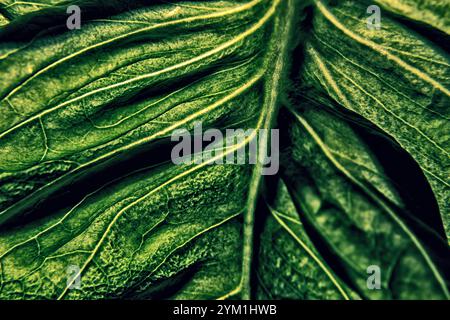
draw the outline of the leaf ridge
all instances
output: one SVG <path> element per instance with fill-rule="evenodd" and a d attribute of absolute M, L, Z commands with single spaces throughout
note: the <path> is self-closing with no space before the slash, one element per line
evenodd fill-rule
<path fill-rule="evenodd" d="M 331 163 L 351 181 L 359 187 L 383 209 L 399 226 L 403 231 L 411 240 L 417 248 L 434 275 L 446 297 L 450 299 L 450 295 L 444 280 L 426 251 L 418 239 L 392 210 L 388 205 L 387 205 L 375 194 L 360 181 L 355 177 L 334 157 L 320 137 L 315 131 L 301 115 L 290 107 L 288 107 L 289 110 L 314 140 Z"/>
<path fill-rule="evenodd" d="M 432 78 L 428 75 L 420 70 L 410 65 L 398 57 L 386 50 L 381 46 L 369 40 L 364 39 L 349 29 L 338 20 L 328 9 L 320 0 L 313 0 L 316 6 L 326 19 L 330 22 L 345 34 L 357 42 L 379 53 L 387 58 L 392 61 L 396 63 L 401 67 L 425 82 L 426 82 L 446 95 L 450 97 L 450 91 L 440 83 Z"/>
<path fill-rule="evenodd" d="M 299 222 L 292 219 L 280 213 L 276 210 L 270 207 L 270 212 L 271 210 L 272 215 L 283 228 L 294 238 L 307 253 L 308 255 L 312 257 L 319 267 L 324 271 L 327 276 L 332 282 L 333 284 L 338 290 L 345 300 L 350 300 L 350 298 L 345 291 L 340 285 L 336 279 L 332 274 L 328 268 L 320 260 L 317 256 L 288 226 L 280 217 L 281 216 L 299 225 Z"/>
<path fill-rule="evenodd" d="M 72 103 L 86 98 L 98 93 L 119 87 L 125 86 L 141 80 L 147 79 L 185 67 L 219 53 L 241 41 L 261 28 L 270 18 L 273 15 L 275 7 L 273 5 L 262 18 L 255 24 L 237 37 L 231 40 L 226 42 L 219 46 L 198 56 L 185 61 L 157 71 L 142 75 L 123 81 L 96 89 L 66 101 L 39 113 L 27 119 L 16 124 L 10 128 L 0 133 L 0 139 L 21 127 L 45 115 L 53 112 Z M 280 0 L 277 0 L 276 4 Z"/>
<path fill-rule="evenodd" d="M 115 42 L 137 34 L 156 29 L 179 24 L 187 23 L 191 23 L 198 20 L 206 20 L 219 17 L 235 14 L 242 11 L 248 10 L 255 6 L 259 3 L 267 0 L 252 0 L 252 1 L 238 7 L 226 10 L 222 12 L 191 17 L 170 21 L 156 24 L 149 27 L 138 29 L 121 35 L 84 48 L 69 55 L 52 63 L 35 73 L 6 95 L 6 99 L 18 91 L 27 83 L 41 74 L 62 63 L 78 56 L 82 54 L 98 48 L 105 45 L 110 44 Z"/>

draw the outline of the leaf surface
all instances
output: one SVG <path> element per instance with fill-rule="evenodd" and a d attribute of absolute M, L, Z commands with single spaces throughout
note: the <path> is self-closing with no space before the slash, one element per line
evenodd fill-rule
<path fill-rule="evenodd" d="M 87 1 L 37 0 L 32 2 L 0 0 L 0 299 L 394 299 L 448 299 L 448 243 L 450 225 L 449 198 L 449 60 L 445 45 L 448 29 L 447 3 L 434 1 L 374 1 L 382 7 L 382 29 L 369 31 L 366 24 L 368 1 L 227 0 L 197 1 Z M 172 158 L 174 130 L 185 129 L 194 134 L 199 122 L 204 130 L 255 129 L 242 138 L 236 131 L 221 142 L 214 140 L 213 151 L 194 148 L 191 161 L 176 165 Z M 280 153 L 281 169 L 275 176 L 264 176 L 264 163 L 229 164 L 226 159 L 244 149 L 245 160 L 250 159 L 250 145 L 256 141 L 258 157 Z M 81 7 L 82 25 L 80 30 L 67 30 L 67 6 L 75 4 Z M 381 289 L 370 289 L 368 267 L 377 265 L 381 271 Z M 259 130 L 279 129 L 280 142 L 263 133 Z M 391 155 L 406 162 L 393 167 Z M 427 190 L 416 192 L 414 183 Z"/>
<path fill-rule="evenodd" d="M 450 191 L 448 182 L 450 163 L 449 152 L 449 104 L 450 90 L 449 84 L 450 72 L 448 56 L 439 48 L 432 45 L 419 35 L 396 21 L 385 17 L 382 30 L 368 30 L 361 15 L 364 5 L 356 5 L 348 1 L 336 6 L 328 6 L 321 1 L 315 1 L 317 12 L 314 22 L 314 31 L 309 40 L 305 45 L 305 62 L 302 77 L 303 83 L 307 83 L 332 96 L 339 106 L 360 115 L 393 139 L 415 159 L 424 172 L 433 190 L 440 207 L 443 222 L 448 238 L 450 225 L 449 197 Z"/>

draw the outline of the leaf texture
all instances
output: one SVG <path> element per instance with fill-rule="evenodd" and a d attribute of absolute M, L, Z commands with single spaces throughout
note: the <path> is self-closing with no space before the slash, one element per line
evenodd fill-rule
<path fill-rule="evenodd" d="M 306 57 L 302 79 L 332 96 L 341 108 L 346 108 L 364 117 L 385 134 L 390 136 L 416 160 L 426 175 L 440 206 L 443 222 L 448 238 L 449 234 L 449 162 L 448 146 L 449 142 L 449 99 L 450 95 L 449 82 L 449 59 L 439 48 L 431 46 L 420 36 L 397 22 L 386 17 L 383 21 L 383 27 L 380 31 L 367 29 L 360 14 L 364 8 L 351 2 L 344 2 L 338 6 L 332 7 L 316 0 L 317 13 L 314 22 L 314 32 L 305 46 Z"/>
<path fill-rule="evenodd" d="M 450 71 L 447 45 L 449 26 L 448 1 L 375 0 L 382 10 L 381 30 L 367 28 L 369 1 L 282 0 L 140 1 L 76 1 L 52 0 L 20 1 L 0 0 L 0 299 L 319 299 L 342 300 L 373 299 L 449 299 L 450 228 L 449 187 L 449 121 Z M 192 134 L 201 122 L 203 130 L 254 129 L 244 139 L 235 132 L 209 150 L 194 149 L 191 161 L 176 165 L 171 157 L 174 130 L 186 129 Z M 245 148 L 245 159 L 250 159 L 250 144 L 255 141 L 259 157 L 280 154 L 280 170 L 274 176 L 265 176 L 263 162 L 232 164 L 222 161 Z M 69 30 L 66 25 L 69 4 L 81 7 L 81 29 Z M 369 266 L 379 266 L 381 288 L 374 289 L 369 286 Z M 260 130 L 278 129 L 280 143 L 270 135 L 260 135 Z"/>

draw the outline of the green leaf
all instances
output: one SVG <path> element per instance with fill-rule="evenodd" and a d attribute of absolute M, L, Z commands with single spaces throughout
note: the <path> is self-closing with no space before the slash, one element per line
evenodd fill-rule
<path fill-rule="evenodd" d="M 119 1 L 115 0 L 111 1 L 99 0 L 74 0 L 70 1 L 66 0 L 42 0 L 26 1 L 0 0 L 0 12 L 4 19 L 4 27 L 10 27 L 16 25 L 20 26 L 25 23 L 43 23 L 50 22 L 56 18 L 56 20 L 63 15 L 66 14 L 67 8 L 70 6 L 76 5 L 82 8 L 83 15 L 92 11 L 97 11 L 100 6 L 104 10 L 103 12 L 124 10 L 140 6 L 146 2 L 142 1 Z"/>
<path fill-rule="evenodd" d="M 242 167 L 223 166 L 219 167 L 206 166 L 202 168 L 165 166 L 143 170 L 89 195 L 69 210 L 63 210 L 19 230 L 11 230 L 1 236 L 2 298 L 49 299 L 61 298 L 76 299 L 118 297 L 138 298 L 164 297 L 163 289 L 176 285 L 182 286 L 175 296 L 181 298 L 217 298 L 238 286 L 240 278 L 240 216 L 245 209 L 246 180 L 241 178 L 249 173 Z M 76 266 L 75 273 L 79 273 L 83 285 L 81 290 L 70 290 L 71 283 L 67 277 L 71 266 Z M 182 281 L 184 272 L 190 275 L 189 282 Z M 202 186 L 193 190 L 192 185 Z M 230 191 L 239 190 L 239 194 Z"/>
<path fill-rule="evenodd" d="M 259 259 L 259 268 L 257 273 L 258 285 L 257 297 L 263 299 L 343 299 L 347 300 L 358 297 L 334 272 L 327 264 L 315 247 L 307 234 L 285 185 L 281 182 L 276 193 L 274 203 L 268 207 L 271 214 L 265 222 L 264 229 L 261 235 L 261 241 Z"/>
<path fill-rule="evenodd" d="M 65 178 L 131 149 L 170 136 L 173 130 L 187 127 L 195 121 L 203 121 L 204 126 L 211 126 L 226 115 L 226 126 L 236 122 L 236 116 L 251 117 L 261 100 L 251 88 L 259 83 L 264 73 L 262 56 L 259 50 L 276 7 L 266 7 L 263 12 L 264 1 L 253 1 L 242 5 L 226 6 L 221 10 L 216 9 L 211 13 L 201 8 L 161 6 L 156 12 L 153 7 L 129 12 L 105 21 L 92 21 L 74 34 L 64 33 L 59 36 L 44 36 L 27 43 L 4 44 L 13 48 L 0 62 L 2 87 L 0 149 L 0 168 L 6 183 L 2 185 L 4 215 L 13 215 L 14 206 L 23 211 L 22 200 L 27 194 L 27 200 L 34 191 L 40 191 L 39 197 L 57 183 Z M 169 35 L 163 39 L 158 35 L 162 32 Z M 27 66 L 21 65 L 25 59 Z"/>
<path fill-rule="evenodd" d="M 2 73 L 3 91 L 2 107 L 9 111 L 3 114 L 1 141 L 1 166 L 4 185 L 4 222 L 12 218 L 44 196 L 52 193 L 64 179 L 72 182 L 80 171 L 112 157 L 140 147 L 148 147 L 151 142 L 168 137 L 174 129 L 192 127 L 193 121 L 203 121 L 204 126 L 267 128 L 272 121 L 275 109 L 280 75 L 285 56 L 278 53 L 286 51 L 286 41 L 278 42 L 272 34 L 287 34 L 288 22 L 282 14 L 292 2 L 283 4 L 279 1 L 253 1 L 240 4 L 218 2 L 206 7 L 166 5 L 133 11 L 104 21 L 93 21 L 73 36 L 64 33 L 59 37 L 42 36 L 26 44 L 7 44 L 14 49 L 5 54 L 2 62 L 10 73 Z M 235 254 L 240 246 L 243 250 L 236 281 L 231 281 L 219 290 L 197 288 L 198 293 L 177 292 L 178 297 L 211 297 L 234 295 L 249 296 L 249 277 L 252 248 L 253 216 L 260 182 L 261 164 L 244 173 L 240 167 L 230 171 L 242 173 L 229 178 L 219 167 L 209 167 L 203 178 L 188 178 L 207 165 L 203 164 L 190 169 L 174 167 L 163 171 L 162 178 L 130 178 L 103 191 L 96 191 L 71 208 L 62 209 L 61 213 L 47 213 L 43 221 L 33 221 L 29 228 L 6 233 L 2 241 L 2 294 L 6 297 L 23 297 L 70 298 L 72 283 L 65 284 L 67 276 L 63 271 L 74 262 L 80 268 L 76 275 L 88 278 L 85 289 L 73 297 L 94 298 L 113 296 L 159 294 L 148 280 L 154 273 L 161 273 L 157 279 L 171 281 L 169 275 L 178 276 L 209 255 L 201 245 L 172 258 L 171 254 L 182 250 L 186 244 L 240 214 L 244 217 L 240 242 L 226 250 Z M 151 262 L 155 272 L 130 274 L 132 263 L 141 268 L 135 253 L 146 238 L 150 238 L 148 252 L 142 256 L 142 261 Z M 233 195 L 231 190 L 222 189 L 215 176 L 229 186 L 244 185 L 245 205 L 229 201 L 222 193 Z M 177 222 L 176 211 L 168 204 L 178 201 L 183 204 L 197 193 L 204 199 L 190 200 L 192 210 L 200 215 L 196 221 L 195 215 L 181 209 L 185 220 Z M 210 260 L 215 267 L 202 266 L 191 282 L 213 282 L 223 276 L 207 270 L 217 268 L 219 262 Z M 113 243 L 120 238 L 127 238 L 145 216 L 148 220 L 123 249 L 123 258 L 117 259 Z M 32 295 L 35 283 L 47 277 L 52 286 L 42 291 L 38 285 L 36 295 Z M 218 198 L 208 198 L 206 177 L 212 181 L 211 190 Z M 106 275 L 111 272 L 118 275 L 113 290 Z M 95 283 L 110 288 L 93 295 L 92 290 Z M 17 67 L 24 56 L 32 57 L 27 68 Z M 177 269 L 170 264 L 164 272 L 165 259 L 181 264 Z M 169 196 L 166 186 L 178 191 L 177 195 Z M 158 225 L 167 223 L 160 236 Z M 166 222 L 166 216 L 174 216 L 175 220 Z M 208 203 L 214 208 L 208 209 L 200 202 Z M 168 36 L 161 40 L 160 32 L 165 32 Z M 128 215 L 134 216 L 135 222 L 128 221 Z M 57 267 L 57 273 L 47 275 Z M 266 42 L 266 50 L 259 49 Z M 48 54 L 35 55 L 46 50 Z"/>
<path fill-rule="evenodd" d="M 291 128 L 292 150 L 288 156 L 285 178 L 296 202 L 304 216 L 317 232 L 322 240 L 344 265 L 345 275 L 351 279 L 352 284 L 363 297 L 382 299 L 407 299 L 448 298 L 449 294 L 444 279 L 420 241 L 403 221 L 387 198 L 373 191 L 381 181 L 387 195 L 391 194 L 389 181 L 383 181 L 383 173 L 374 159 L 370 160 L 370 153 L 346 124 L 322 111 L 315 110 L 309 106 L 302 114 L 292 110 L 295 121 Z M 366 268 L 372 265 L 379 266 L 385 273 L 382 278 L 381 290 L 368 290 L 366 282 L 367 277 Z M 358 176 L 354 174 L 353 163 L 361 162 L 363 158 L 367 166 L 372 168 L 373 175 Z M 348 157 L 341 155 L 347 153 L 348 148 L 353 148 L 353 154 Z"/>
<path fill-rule="evenodd" d="M 376 3 L 380 4 L 383 8 L 399 15 L 407 19 L 415 20 L 416 21 L 427 24 L 443 31 L 448 34 L 450 34 L 450 2 L 446 1 L 434 0 L 421 1 L 413 0 L 376 0 Z"/>
<path fill-rule="evenodd" d="M 449 198 L 449 61 L 442 38 L 448 33 L 446 5 L 433 1 L 376 1 L 382 8 L 382 30 L 367 30 L 367 1 L 228 0 L 194 1 L 86 1 L 40 0 L 32 1 L 0 1 L 0 299 L 396 299 L 448 299 L 448 242 L 450 225 Z M 281 171 L 275 176 L 263 177 L 264 164 L 218 164 L 220 160 L 248 146 L 256 137 L 258 155 L 277 154 L 269 137 L 256 131 L 242 139 L 237 136 L 225 137 L 236 144 L 216 145 L 212 154 L 196 149 L 191 162 L 177 165 L 171 161 L 171 136 L 176 129 L 193 130 L 199 121 L 205 129 L 280 129 Z M 80 5 L 82 22 L 79 31 L 66 28 L 67 6 Z M 406 161 L 395 174 L 384 157 L 383 146 Z M 371 265 L 381 268 L 381 289 L 370 289 L 368 269 Z M 428 189 L 412 202 L 414 185 L 406 185 L 404 175 Z M 426 209 L 430 220 L 422 220 Z M 383 142 L 371 138 L 374 132 Z"/>
<path fill-rule="evenodd" d="M 326 6 L 322 1 L 316 1 L 317 11 L 314 22 L 314 31 L 305 46 L 305 61 L 302 82 L 307 83 L 329 94 L 339 104 L 339 108 L 345 108 L 362 116 L 391 137 L 412 156 L 422 168 L 434 192 L 440 207 L 443 224 L 450 240 L 450 213 L 449 202 L 450 186 L 448 182 L 450 163 L 448 150 L 449 142 L 449 118 L 450 76 L 449 59 L 439 47 L 435 47 L 412 30 L 408 29 L 398 22 L 387 17 L 383 17 L 381 30 L 368 30 L 361 14 L 365 6 L 346 1 L 335 7 Z"/>

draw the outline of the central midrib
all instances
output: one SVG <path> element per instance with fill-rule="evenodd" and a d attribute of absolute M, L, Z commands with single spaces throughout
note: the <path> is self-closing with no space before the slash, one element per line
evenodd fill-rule
<path fill-rule="evenodd" d="M 279 39 L 281 39 L 279 46 L 275 49 L 269 57 L 274 56 L 278 57 L 274 65 L 271 79 L 265 87 L 267 93 L 265 118 L 262 129 L 271 129 L 275 118 L 278 113 L 278 103 L 279 93 L 281 89 L 282 78 L 286 67 L 285 62 L 287 58 L 291 30 L 295 16 L 295 11 L 296 0 L 287 0 L 285 9 L 287 13 L 283 23 L 279 30 L 274 30 L 273 36 L 280 35 Z M 252 288 L 251 288 L 253 255 L 254 225 L 254 218 L 262 177 L 262 173 L 263 165 L 259 161 L 254 168 L 249 188 L 247 208 L 244 214 L 243 237 L 242 268 L 242 274 L 240 283 L 234 292 L 230 292 L 228 296 L 232 296 L 239 293 L 241 298 L 249 301 L 252 297 Z M 268 135 L 265 135 L 259 142 L 259 156 L 267 154 L 267 150 L 269 141 Z M 275 0 L 274 5 L 280 11 L 280 5 L 281 0 Z M 266 61 L 268 67 L 272 61 Z M 273 19 L 280 18 L 281 14 Z"/>

